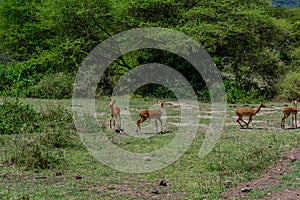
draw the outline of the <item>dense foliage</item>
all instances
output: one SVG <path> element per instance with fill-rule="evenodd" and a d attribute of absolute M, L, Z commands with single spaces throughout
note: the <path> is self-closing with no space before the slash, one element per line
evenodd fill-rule
<path fill-rule="evenodd" d="M 0 6 L 0 95 L 18 95 L 30 97 L 49 98 L 70 98 L 72 89 L 72 82 L 79 67 L 84 59 L 94 47 L 110 36 L 129 29 L 139 27 L 163 27 L 181 31 L 199 42 L 209 53 L 221 71 L 224 79 L 230 102 L 234 102 L 249 99 L 250 94 L 251 99 L 281 97 L 289 91 L 281 82 L 289 80 L 287 76 L 299 66 L 299 29 L 300 23 L 299 10 L 275 9 L 270 0 L 249 1 L 233 0 L 225 1 L 213 0 L 209 1 L 183 0 L 136 0 L 132 1 L 118 0 L 68 0 L 62 1 L 54 0 L 3 0 Z M 99 82 L 99 94 L 109 94 L 119 77 L 138 64 L 157 62 L 173 66 L 185 76 L 191 83 L 199 97 L 208 98 L 205 85 L 198 73 L 186 73 L 194 68 L 176 55 L 154 50 L 129 53 L 115 61 Z M 148 86 L 144 86 L 138 93 L 144 95 L 150 95 L 160 96 L 168 94 L 163 88 Z"/>
<path fill-rule="evenodd" d="M 0 134 L 20 134 L 37 131 L 39 129 L 39 125 L 35 123 L 38 119 L 38 116 L 35 110 L 31 107 L 30 106 L 16 101 L 10 102 L 6 100 L 3 104 L 0 105 Z"/>

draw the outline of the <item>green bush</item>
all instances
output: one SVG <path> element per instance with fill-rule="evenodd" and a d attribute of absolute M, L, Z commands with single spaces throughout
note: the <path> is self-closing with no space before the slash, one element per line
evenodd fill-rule
<path fill-rule="evenodd" d="M 20 145 L 15 147 L 14 149 L 14 153 L 4 161 L 6 164 L 13 165 L 21 167 L 25 167 L 29 169 L 50 169 L 54 168 L 63 162 L 64 162 L 63 154 L 56 151 L 49 151 L 46 147 L 39 145 L 39 143 L 35 141 L 33 142 L 23 141 Z"/>
<path fill-rule="evenodd" d="M 73 122 L 72 114 L 71 112 L 66 110 L 61 107 L 56 107 L 54 108 L 49 108 L 41 112 L 41 126 L 43 126 L 43 131 L 41 132 L 45 133 L 40 139 L 41 144 L 51 148 L 59 148 L 72 147 L 76 146 L 76 139 L 75 128 Z"/>
<path fill-rule="evenodd" d="M 72 95 L 72 90 L 74 78 L 73 76 L 68 74 L 62 73 L 57 73 L 59 74 L 48 75 L 44 76 L 41 80 L 37 85 L 31 87 L 28 96 L 31 97 L 35 98 L 52 99 L 59 99 L 70 98 Z"/>
<path fill-rule="evenodd" d="M 70 129 L 70 127 L 75 127 L 71 125 L 73 125 L 73 122 L 72 113 L 61 106 L 56 106 L 54 107 L 47 107 L 41 111 L 41 120 L 44 124 L 43 126 L 47 127 L 62 126 L 66 127 L 67 125 Z"/>
<path fill-rule="evenodd" d="M 8 66 L 0 65 L 0 91 L 2 95 L 7 95 L 12 90 L 13 86 L 14 80 L 16 80 L 18 76 L 16 72 L 9 67 Z"/>
<path fill-rule="evenodd" d="M 55 127 L 53 128 L 45 130 L 47 131 L 45 135 L 40 139 L 40 143 L 50 148 L 59 148 L 74 147 L 75 145 L 75 133 L 69 130 L 63 129 L 62 131 L 60 127 Z"/>
<path fill-rule="evenodd" d="M 25 97 L 29 91 L 28 89 L 39 81 L 41 75 L 40 73 L 44 72 L 46 67 L 41 65 L 41 64 L 33 62 L 19 62 L 17 63 L 11 63 L 8 65 L 4 65 L 0 66 L 0 94 L 6 96 L 21 96 Z"/>
<path fill-rule="evenodd" d="M 252 103 L 260 101 L 263 101 L 265 96 L 261 90 L 256 86 L 252 84 L 240 85 L 239 85 L 233 80 L 225 80 L 224 82 L 227 98 L 227 102 L 230 103 Z"/>
<path fill-rule="evenodd" d="M 40 117 L 38 113 L 30 106 L 20 102 L 16 101 L 12 101 L 4 100 L 3 104 L 0 104 L 0 133 L 3 134 L 12 134 L 29 133 L 40 130 L 39 129 L 39 124 L 37 123 Z"/>
<path fill-rule="evenodd" d="M 0 138 L 0 143 L 8 143 L 12 153 L 5 156 L 4 164 L 9 165 L 14 165 L 20 167 L 25 167 L 29 169 L 50 169 L 58 167 L 65 162 L 63 152 L 60 148 L 74 147 L 82 145 L 75 131 L 71 112 L 59 106 L 57 107 L 48 107 L 37 112 L 30 106 L 17 101 L 10 102 L 4 99 L 4 103 L 0 105 L 0 125 L 1 137 L 5 134 L 16 134 L 9 136 L 10 140 L 5 142 L 5 137 Z"/>
<path fill-rule="evenodd" d="M 287 100 L 291 101 L 297 99 L 299 99 L 300 95 L 300 72 L 290 72 L 292 73 L 288 73 L 278 85 L 277 88 L 278 86 L 277 92 L 278 90 L 277 98 L 283 100 Z"/>

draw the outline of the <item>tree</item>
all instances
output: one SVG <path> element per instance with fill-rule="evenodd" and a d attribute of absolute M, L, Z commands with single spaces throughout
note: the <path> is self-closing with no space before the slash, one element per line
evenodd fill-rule
<path fill-rule="evenodd" d="M 280 55 L 292 44 L 292 37 L 289 23 L 281 19 L 277 19 L 272 16 L 272 9 L 269 1 L 255 1 L 242 4 L 241 1 L 229 1 L 228 3 L 220 4 L 216 0 L 212 6 L 200 4 L 192 9 L 185 13 L 185 23 L 180 29 L 190 35 L 194 35 L 197 39 L 209 52 L 215 60 L 220 69 L 228 73 L 233 74 L 238 85 L 242 86 L 248 83 L 257 84 L 270 90 L 274 85 L 283 71 L 283 67 L 281 64 Z"/>
<path fill-rule="evenodd" d="M 12 66 L 5 63 L 13 60 L 20 63 L 14 66 L 20 68 L 21 77 L 38 77 L 63 72 L 67 74 L 74 74 L 90 51 L 104 40 L 119 32 L 138 27 L 162 27 L 181 31 L 199 42 L 208 52 L 224 75 L 224 79 L 229 79 L 230 86 L 234 83 L 244 91 L 254 88 L 262 88 L 274 95 L 274 86 L 282 77 L 290 66 L 297 67 L 297 54 L 299 47 L 296 39 L 299 35 L 299 21 L 293 21 L 284 15 L 281 10 L 274 9 L 270 0 L 230 0 L 226 1 L 214 0 L 164 0 L 135 0 L 131 1 L 121 0 L 36 0 L 32 1 L 26 0 L 3 0 L 0 6 L 0 56 L 5 66 Z M 110 92 L 112 86 L 123 74 L 136 65 L 151 62 L 159 62 L 173 66 L 189 80 L 197 92 L 205 89 L 205 85 L 198 73 L 193 73 L 193 67 L 181 58 L 169 52 L 163 52 L 155 50 L 132 52 L 119 58 L 109 67 L 101 81 L 101 90 Z M 33 78 L 31 84 L 41 78 Z M 32 74 L 41 74 L 37 76 Z"/>
<path fill-rule="evenodd" d="M 238 86 L 243 86 L 245 90 L 250 89 L 253 85 L 259 88 L 263 88 L 271 94 L 274 94 L 274 86 L 286 68 L 282 61 L 282 57 L 294 42 L 290 22 L 287 20 L 273 16 L 273 10 L 271 1 L 267 0 L 251 1 L 242 1 L 238 0 L 224 1 L 212 0 L 214 1 L 182 1 L 172 0 L 160 2 L 156 0 L 146 1 L 140 0 L 132 2 L 127 9 L 130 16 L 138 25 L 149 26 L 153 25 L 167 27 L 181 31 L 192 37 L 197 41 L 210 53 L 220 70 L 225 73 L 233 75 Z M 160 54 L 155 54 L 153 59 L 149 54 L 149 60 L 158 60 L 169 63 L 172 58 L 177 67 L 180 65 L 174 56 L 165 56 L 165 58 Z M 189 80 L 195 80 L 195 84 L 200 88 L 204 88 L 203 83 L 196 74 L 194 77 L 189 77 Z M 188 68 L 187 64 L 182 66 Z"/>
<path fill-rule="evenodd" d="M 0 39 L 1 43 L 0 48 L 0 53 L 4 56 L 8 56 L 10 60 L 23 61 L 28 59 L 33 54 L 37 51 L 36 46 L 41 46 L 45 45 L 45 41 L 48 35 L 44 28 L 40 26 L 39 27 L 38 8 L 40 1 L 38 0 L 33 1 L 29 0 L 18 1 L 20 0 L 3 0 L 0 5 L 0 11 L 1 15 L 0 22 Z"/>

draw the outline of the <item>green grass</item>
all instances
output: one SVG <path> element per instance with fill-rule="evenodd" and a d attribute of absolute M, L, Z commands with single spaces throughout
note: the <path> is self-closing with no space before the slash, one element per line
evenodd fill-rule
<path fill-rule="evenodd" d="M 7 199 L 111 199 L 148 199 L 156 195 L 150 192 L 153 187 L 158 188 L 160 193 L 155 196 L 161 199 L 171 198 L 176 199 L 220 199 L 220 192 L 226 189 L 223 183 L 228 180 L 232 181 L 234 185 L 257 177 L 264 173 L 264 170 L 276 163 L 280 154 L 293 148 L 300 147 L 300 129 L 292 130 L 280 130 L 280 121 L 282 113 L 279 109 L 272 109 L 262 110 L 258 115 L 254 117 L 249 130 L 240 130 L 236 121 L 235 108 L 228 107 L 225 127 L 220 139 L 210 154 L 202 160 L 198 156 L 199 150 L 204 139 L 206 127 L 210 121 L 208 117 L 199 118 L 199 123 L 204 126 L 198 130 L 197 135 L 189 149 L 180 158 L 170 165 L 160 170 L 142 174 L 133 174 L 116 171 L 98 161 L 85 149 L 75 131 L 73 126 L 68 123 L 58 123 L 61 115 L 57 111 L 57 107 L 71 111 L 71 100 L 50 101 L 35 99 L 21 99 L 22 102 L 32 105 L 39 112 L 53 110 L 53 115 L 43 121 L 42 125 L 44 129 L 40 132 L 36 132 L 25 134 L 1 134 L 0 141 L 0 197 Z M 116 133 L 106 128 L 104 133 L 115 145 L 131 152 L 150 152 L 161 148 L 170 142 L 175 137 L 176 125 L 172 124 L 180 122 L 178 118 L 180 111 L 178 106 L 168 105 L 165 110 L 169 117 L 163 125 L 165 130 L 164 134 L 150 134 L 145 138 Z M 49 168 L 33 167 L 27 167 L 26 164 L 18 165 L 7 161 L 15 155 L 20 155 L 21 146 L 30 147 L 37 144 L 41 149 L 41 156 L 46 159 L 50 159 L 52 164 Z M 96 109 L 99 114 L 98 119 L 102 126 L 108 127 L 109 114 L 108 97 L 104 97 L 96 102 Z M 133 120 L 138 120 L 138 110 L 145 109 L 154 104 L 152 100 L 134 99 L 130 102 L 130 115 Z M 283 188 L 292 185 L 297 185 L 294 176 L 299 177 L 299 162 L 293 163 L 298 166 L 294 173 L 283 178 Z M 200 115 L 207 116 L 209 104 L 201 104 Z M 58 145 L 54 145 L 56 137 L 62 137 L 66 142 Z M 160 179 L 167 180 L 168 187 L 158 186 Z M 263 196 L 258 192 L 252 192 L 253 197 Z M 32 161 L 32 155 L 22 154 L 28 157 L 27 162 Z M 75 179 L 78 174 L 83 179 Z M 147 123 L 155 124 L 150 119 Z M 55 175 L 61 171 L 61 175 Z M 141 124 L 142 130 L 145 125 Z M 287 121 L 287 126 L 291 125 Z"/>

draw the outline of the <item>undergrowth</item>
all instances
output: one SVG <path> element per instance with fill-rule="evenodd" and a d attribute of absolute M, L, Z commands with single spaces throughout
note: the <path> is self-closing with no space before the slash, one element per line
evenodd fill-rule
<path fill-rule="evenodd" d="M 8 165 L 12 165 L 20 167 L 25 167 L 29 169 L 35 169 L 39 168 L 43 169 L 59 167 L 64 162 L 64 156 L 62 152 L 62 148 L 75 147 L 80 145 L 73 123 L 71 112 L 59 106 L 51 108 L 49 107 L 37 111 L 31 106 L 23 103 L 16 100 L 12 101 L 4 100 L 3 104 L 0 105 L 0 125 L 1 137 L 0 142 L 6 145 L 10 149 L 1 149 L 5 152 L 3 164 Z M 10 140 L 5 139 L 10 135 Z"/>
<path fill-rule="evenodd" d="M 39 124 L 35 123 L 39 120 L 39 115 L 32 107 L 28 105 L 15 100 L 12 101 L 4 100 L 3 104 L 0 104 L 0 133 L 3 134 L 16 134 L 29 133 L 37 131 L 40 127 Z"/>

